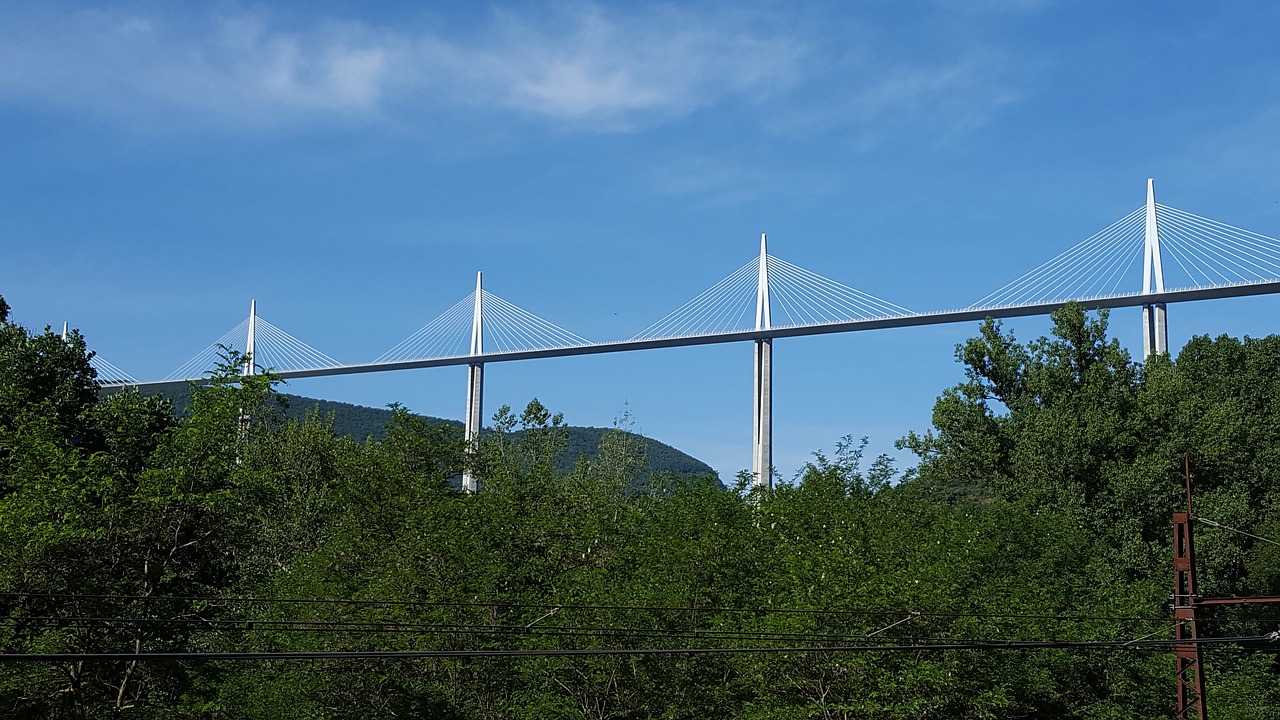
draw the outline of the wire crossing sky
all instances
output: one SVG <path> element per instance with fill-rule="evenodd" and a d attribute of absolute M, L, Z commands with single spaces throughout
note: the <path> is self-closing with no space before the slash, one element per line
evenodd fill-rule
<path fill-rule="evenodd" d="M 1142 270 L 1145 226 L 1145 208 L 1138 208 L 1121 219 L 970 306 L 980 308 L 1030 304 L 1068 299 L 1082 300 L 1132 293 Z M 1269 281 L 1280 277 L 1280 240 L 1156 203 L 1155 207 L 1162 255 L 1168 255 L 1173 261 L 1165 265 L 1164 284 L 1167 289 L 1186 289 Z"/>
<path fill-rule="evenodd" d="M 589 344 L 588 340 L 556 325 L 481 288 L 484 321 L 485 349 L 489 352 L 501 352 L 562 347 Z M 465 356 L 470 353 L 469 345 L 475 296 L 474 292 L 461 300 L 448 310 L 378 357 L 372 362 L 389 362 L 433 358 Z"/>
<path fill-rule="evenodd" d="M 845 311 L 893 312 L 873 298 L 922 312 L 969 304 L 1106 229 L 1144 201 L 1146 178 L 1155 178 L 1168 285 L 1194 287 L 1268 274 L 1268 239 L 1280 236 L 1280 48 L 1280 7 L 1255 0 L 1226 5 L 982 0 L 962 3 L 700 2 L 660 5 L 601 2 L 410 3 L 385 0 L 183 5 L 54 1 L 0 4 L 0 8 L 0 291 L 24 326 L 78 327 L 102 361 L 137 379 L 159 378 L 245 318 L 249 300 L 282 329 L 343 362 L 359 362 L 397 344 L 473 289 L 477 270 L 498 296 L 586 339 L 606 339 L 644 328 L 755 255 L 762 232 L 779 264 L 769 274 L 828 288 L 830 306 L 774 297 L 775 325 Z M 575 424 L 607 426 L 626 413 L 638 430 L 700 457 L 727 477 L 750 465 L 752 357 L 747 346 L 725 345 L 502 364 L 486 373 L 486 408 L 522 407 L 534 396 Z M 977 328 L 959 325 L 779 340 L 774 351 L 774 459 L 784 479 L 844 435 L 869 436 L 873 456 L 910 430 L 927 430 L 936 395 L 963 378 L 952 349 Z M 458 419 L 463 413 L 464 368 L 289 381 L 288 392 L 376 406 L 399 401 L 416 412 Z M 1195 334 L 1268 335 L 1280 310 L 1275 298 L 1244 298 L 1171 306 L 1168 321 L 1174 350 Z M 1141 263 L 1124 224 L 1078 252 L 1107 270 L 1085 276 L 1054 274 L 1062 292 L 1138 293 Z M 1110 329 L 1131 352 L 1142 353 L 1138 310 L 1113 310 Z M 280 364 L 304 351 L 263 326 L 259 358 L 279 340 Z M 1047 320 L 1031 318 L 1005 322 L 1024 341 L 1048 331 Z M 978 304 L 1015 302 L 1023 289 Z"/>
<path fill-rule="evenodd" d="M 772 327 L 787 327 L 869 319 L 910 314 L 909 310 L 794 265 L 767 254 L 766 265 L 770 280 L 771 304 L 773 311 Z M 685 337 L 753 329 L 760 261 L 757 257 L 629 339 L 634 340 Z"/>

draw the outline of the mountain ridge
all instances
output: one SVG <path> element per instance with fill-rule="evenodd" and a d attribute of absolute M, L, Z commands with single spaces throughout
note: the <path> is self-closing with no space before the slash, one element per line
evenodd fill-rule
<path fill-rule="evenodd" d="M 360 443 L 370 439 L 379 440 L 385 436 L 385 424 L 392 416 L 392 410 L 284 393 L 278 393 L 283 402 L 281 414 L 284 419 L 300 420 L 313 409 L 322 415 L 333 415 L 335 434 L 350 437 Z M 645 478 L 657 473 L 718 476 L 715 470 L 704 462 L 675 447 L 639 433 L 623 430 L 643 442 L 645 462 L 640 474 Z M 597 455 L 601 440 L 605 434 L 618 429 L 583 426 L 567 426 L 568 440 L 565 451 L 557 461 L 556 470 L 567 473 L 581 457 L 590 461 Z M 175 415 L 185 416 L 191 400 L 191 385 L 185 381 L 147 387 L 143 393 L 162 395 L 173 403 Z M 425 421 L 463 428 L 460 421 L 419 414 Z"/>

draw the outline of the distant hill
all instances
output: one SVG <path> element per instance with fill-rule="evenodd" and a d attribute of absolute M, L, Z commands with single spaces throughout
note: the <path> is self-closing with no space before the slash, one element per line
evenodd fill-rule
<path fill-rule="evenodd" d="M 314 408 L 323 415 L 333 414 L 335 432 L 362 442 L 369 438 L 380 439 L 385 435 L 384 426 L 393 413 L 389 410 L 281 393 L 286 405 L 282 414 L 289 419 L 301 419 Z M 654 473 L 669 472 L 690 475 L 716 475 L 715 470 L 703 462 L 669 445 L 637 434 L 644 443 L 647 465 L 642 473 L 643 479 Z M 591 459 L 596 456 L 601 440 L 610 428 L 569 426 L 568 444 L 564 454 L 557 462 L 557 469 L 562 472 L 569 471 L 580 457 Z M 172 400 L 177 415 L 184 416 L 191 401 L 190 387 L 185 381 L 147 387 L 143 393 L 162 395 Z M 462 423 L 454 420 L 423 416 L 429 422 L 462 427 Z"/>

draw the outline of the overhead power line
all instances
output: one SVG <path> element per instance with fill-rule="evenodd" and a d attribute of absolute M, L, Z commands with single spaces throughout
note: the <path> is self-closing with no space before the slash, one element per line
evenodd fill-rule
<path fill-rule="evenodd" d="M 110 600 L 156 602 L 197 602 L 246 604 L 380 606 L 392 607 L 459 608 L 620 611 L 688 613 L 727 613 L 796 615 L 868 616 L 873 617 L 914 615 L 921 618 L 1041 619 L 1069 621 L 1172 622 L 1170 617 L 1132 616 L 1033 614 L 941 611 L 927 612 L 904 609 L 877 610 L 861 608 L 796 608 L 762 607 L 733 608 L 718 606 L 679 606 L 600 604 L 523 603 L 470 601 L 384 600 L 321 598 L 284 598 L 193 596 L 152 596 L 108 594 L 44 593 L 0 592 L 0 598 L 43 598 L 77 600 Z"/>
<path fill-rule="evenodd" d="M 1197 515 L 1194 519 L 1205 524 L 1249 537 L 1256 540 L 1274 545 L 1280 546 L 1280 542 L 1231 527 Z"/>
<path fill-rule="evenodd" d="M 1088 650 L 1163 650 L 1188 641 L 1134 639 L 1107 641 L 1005 641 L 946 643 L 734 648 L 710 647 L 684 648 L 543 649 L 525 650 L 496 649 L 388 651 L 159 652 L 149 653 L 0 653 L 0 662 L 103 662 L 284 660 L 433 659 L 499 657 L 557 657 L 721 654 L 854 653 L 976 651 L 1017 651 L 1063 649 Z M 1189 642 L 1204 646 L 1224 646 L 1248 643 L 1277 643 L 1280 639 L 1273 632 L 1271 635 L 1222 638 L 1203 638 Z"/>

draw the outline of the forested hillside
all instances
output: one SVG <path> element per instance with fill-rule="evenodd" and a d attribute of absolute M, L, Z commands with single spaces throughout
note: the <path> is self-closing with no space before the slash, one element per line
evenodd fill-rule
<path fill-rule="evenodd" d="M 274 417 L 277 421 L 303 421 L 311 412 L 330 419 L 335 435 L 350 437 L 360 443 L 368 439 L 380 440 L 385 437 L 388 425 L 396 415 L 395 409 L 381 409 L 334 401 L 318 399 L 278 392 L 273 395 L 276 406 Z M 644 458 L 637 480 L 645 481 L 654 474 L 669 473 L 715 475 L 715 470 L 701 461 L 671 446 L 651 438 L 635 435 L 637 445 Z M 556 471 L 569 473 L 580 459 L 595 459 L 604 436 L 617 430 L 629 432 L 625 427 L 605 428 L 567 426 L 565 447 L 555 463 Z M 185 419 L 193 402 L 193 387 L 187 381 L 148 387 L 142 394 L 161 396 L 169 401 L 176 417 Z M 458 421 L 422 416 L 426 424 L 442 426 L 461 438 L 462 424 Z M 625 425 L 629 418 L 622 418 L 619 425 Z"/>
<path fill-rule="evenodd" d="M 1280 486 L 1280 339 L 1196 338 L 1176 356 L 1136 365 L 1106 333 L 1106 321 L 1072 305 L 1054 315 L 1054 335 L 1022 344 L 991 321 L 956 351 L 967 379 L 939 395 L 932 429 L 902 439 L 921 461 L 901 475 L 885 457 L 865 463 L 859 443 L 846 438 L 770 494 L 723 488 L 707 477 L 660 473 L 640 483 L 643 454 L 635 435 L 606 431 L 594 458 L 556 469 L 568 441 L 563 419 L 535 401 L 519 412 L 504 408 L 473 453 L 449 427 L 396 410 L 381 437 L 361 443 L 337 432 L 324 414 L 282 421 L 269 376 L 216 378 L 193 394 L 190 414 L 178 419 L 165 399 L 122 393 L 99 400 L 81 337 L 29 332 L 8 322 L 0 301 L 0 714 L 6 717 L 271 718 L 1171 718 L 1173 705 L 1171 513 L 1183 507 L 1181 467 L 1190 453 L 1199 512 L 1217 524 L 1197 526 L 1201 592 L 1210 595 L 1280 595 Z M 1209 701 L 1214 718 L 1280 718 L 1280 669 L 1274 640 L 1280 608 L 1251 605 L 1206 609 L 1201 637 L 1238 639 L 1205 649 Z M 448 481 L 468 465 L 482 481 L 480 493 L 463 494 Z"/>

